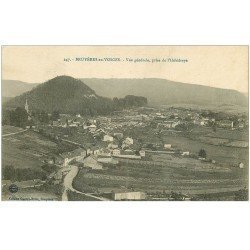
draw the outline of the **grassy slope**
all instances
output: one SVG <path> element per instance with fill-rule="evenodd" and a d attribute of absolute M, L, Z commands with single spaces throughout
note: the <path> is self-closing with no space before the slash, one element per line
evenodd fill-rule
<path fill-rule="evenodd" d="M 12 126 L 7 125 L 3 126 L 2 127 L 2 135 L 8 134 L 10 133 L 14 133 L 24 130 L 21 128 L 16 127 Z"/>
<path fill-rule="evenodd" d="M 57 145 L 49 140 L 43 138 L 39 135 L 31 131 L 27 131 L 25 133 L 12 136 L 6 137 L 2 139 L 2 166 L 8 165 L 12 165 L 17 168 L 38 168 L 42 165 L 41 156 L 44 154 L 48 154 L 53 152 L 57 149 Z M 5 128 L 2 129 L 6 132 Z"/>

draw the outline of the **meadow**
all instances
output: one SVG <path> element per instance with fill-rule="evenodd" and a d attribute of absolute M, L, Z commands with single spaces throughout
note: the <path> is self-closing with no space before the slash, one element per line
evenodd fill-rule
<path fill-rule="evenodd" d="M 105 170 L 88 171 L 80 170 L 73 184 L 76 189 L 85 192 L 109 192 L 121 189 L 136 190 L 144 191 L 149 194 L 153 192 L 164 192 L 179 191 L 188 194 L 207 193 L 212 192 L 229 191 L 241 189 L 248 185 L 247 173 L 247 169 L 232 168 L 228 169 L 218 167 L 210 168 L 210 164 L 203 163 L 198 160 L 186 158 L 183 158 L 179 160 L 172 159 L 173 163 L 172 165 L 170 160 L 164 165 L 151 163 L 153 164 L 133 163 L 120 163 L 120 165 L 115 168 L 109 168 Z M 164 159 L 158 159 L 155 156 L 154 161 L 164 161 Z"/>
<path fill-rule="evenodd" d="M 2 138 L 2 166 L 11 165 L 17 168 L 40 168 L 43 163 L 42 161 L 42 157 L 49 154 L 56 152 L 57 148 L 57 144 L 48 140 L 47 140 L 38 134 L 32 131 L 26 131 L 26 132 Z"/>

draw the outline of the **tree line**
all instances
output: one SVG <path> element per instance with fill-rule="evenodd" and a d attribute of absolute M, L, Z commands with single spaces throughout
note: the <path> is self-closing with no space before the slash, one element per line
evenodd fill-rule
<path fill-rule="evenodd" d="M 51 121 L 55 121 L 59 119 L 60 115 L 59 111 L 53 111 L 51 115 L 47 113 L 47 112 L 43 110 L 39 110 L 33 111 L 31 115 L 32 119 L 30 121 L 28 118 L 29 116 L 25 109 L 20 107 L 18 107 L 14 110 L 4 110 L 3 112 L 2 121 L 2 125 L 9 125 L 23 128 L 30 125 L 34 125 L 35 120 L 36 121 L 43 124 L 47 124 L 51 122 Z"/>
<path fill-rule="evenodd" d="M 147 104 L 147 99 L 146 97 L 130 95 L 128 95 L 123 98 L 120 98 L 114 97 L 113 100 L 114 103 L 116 108 L 122 109 L 126 108 L 135 107 L 146 106 Z"/>
<path fill-rule="evenodd" d="M 16 109 L 12 110 L 3 110 L 3 119 L 2 121 L 3 125 L 9 125 L 17 127 L 25 127 L 28 125 L 32 125 L 36 122 L 44 124 L 48 124 L 52 121 L 57 121 L 60 117 L 60 113 L 62 112 L 75 114 L 79 113 L 82 115 L 94 116 L 99 115 L 106 115 L 111 114 L 115 111 L 125 109 L 136 107 L 145 106 L 147 105 L 147 98 L 139 96 L 128 95 L 123 98 L 118 98 L 116 97 L 112 100 L 107 98 L 91 99 L 89 100 L 83 99 L 81 105 L 79 105 L 76 110 L 73 106 L 69 105 L 66 110 L 53 110 L 51 114 L 44 110 L 35 109 L 31 113 L 32 119 L 28 119 L 29 116 L 25 109 L 21 107 L 17 107 Z"/>

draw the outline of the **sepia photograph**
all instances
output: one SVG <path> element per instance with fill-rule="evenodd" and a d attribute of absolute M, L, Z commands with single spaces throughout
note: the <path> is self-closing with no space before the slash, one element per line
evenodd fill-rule
<path fill-rule="evenodd" d="M 2 95 L 2 165 L 1 188 L 3 201 L 249 201 L 249 128 L 248 105 L 248 46 L 2 46 L 2 77 L 1 81 Z"/>
<path fill-rule="evenodd" d="M 151 0 L 147 1 L 85 0 L 62 1 L 2 0 L 0 4 L 1 82 L 0 104 L 1 135 L 0 152 L 0 225 L 1 249 L 20 250 L 68 249 L 128 250 L 133 249 L 154 250 L 184 250 L 249 249 L 250 204 L 249 199 L 249 30 L 250 17 L 248 1 Z"/>

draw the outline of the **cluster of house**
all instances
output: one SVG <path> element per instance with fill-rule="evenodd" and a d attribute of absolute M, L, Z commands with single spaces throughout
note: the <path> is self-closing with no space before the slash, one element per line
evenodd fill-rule
<path fill-rule="evenodd" d="M 106 133 L 103 137 L 103 144 L 97 145 L 86 144 L 84 148 L 80 147 L 72 151 L 63 153 L 59 155 L 56 159 L 55 158 L 53 162 L 64 167 L 68 166 L 71 162 L 72 165 L 75 162 L 79 163 L 83 163 L 83 167 L 94 169 L 103 169 L 103 164 L 110 164 L 115 165 L 119 163 L 119 158 L 136 159 L 140 159 L 146 155 L 145 150 L 140 150 L 135 155 L 135 151 L 130 149 L 134 142 L 134 141 L 131 137 L 127 137 L 121 140 L 117 140 L 123 138 L 123 133 L 115 133 L 112 135 Z M 52 159 L 48 162 L 52 164 Z M 118 144 L 119 141 L 120 147 Z"/>
<path fill-rule="evenodd" d="M 230 117 L 226 117 L 223 119 L 216 120 L 215 118 L 211 117 L 203 117 L 200 112 L 196 111 L 186 110 L 178 109 L 180 110 L 176 110 L 169 112 L 163 111 L 162 113 L 158 112 L 154 112 L 154 119 L 155 119 L 160 122 L 157 124 L 168 129 L 174 128 L 178 125 L 181 124 L 185 124 L 190 123 L 199 126 L 206 126 L 216 124 L 216 126 L 222 128 L 231 129 L 233 130 L 237 128 L 241 129 L 247 126 L 248 124 L 248 120 L 241 117 L 237 118 L 237 123 L 232 121 Z"/>
<path fill-rule="evenodd" d="M 176 109 L 159 111 L 154 109 L 146 109 L 145 114 L 135 110 L 120 111 L 112 117 L 104 117 L 98 116 L 98 118 L 87 119 L 78 114 L 77 116 L 61 115 L 59 120 L 53 122 L 53 126 L 66 127 L 81 127 L 81 129 L 86 130 L 96 139 L 98 135 L 98 143 L 93 144 L 89 143 L 83 145 L 84 149 L 80 148 L 74 151 L 62 154 L 61 156 L 62 165 L 66 166 L 70 162 L 74 160 L 90 166 L 94 169 L 102 169 L 102 165 L 105 163 L 117 164 L 120 158 L 133 159 L 142 159 L 150 149 L 143 145 L 138 148 L 133 138 L 129 137 L 123 138 L 124 134 L 120 131 L 125 131 L 124 128 L 131 126 L 144 126 L 149 121 L 156 120 L 164 127 L 168 129 L 174 128 L 186 121 L 190 122 L 196 125 L 205 126 L 210 122 L 215 122 L 215 119 L 201 117 L 199 113 L 195 111 L 187 110 L 176 111 Z M 171 144 L 165 144 L 161 145 L 157 145 L 151 149 L 155 152 L 159 151 L 167 153 L 176 153 L 177 151 L 173 149 Z M 190 156 L 190 151 L 182 152 L 178 151 L 182 156 Z M 233 122 L 230 122 L 230 127 L 233 128 Z M 224 124 L 221 121 L 221 126 Z M 224 126 L 227 126 L 226 121 Z"/>

